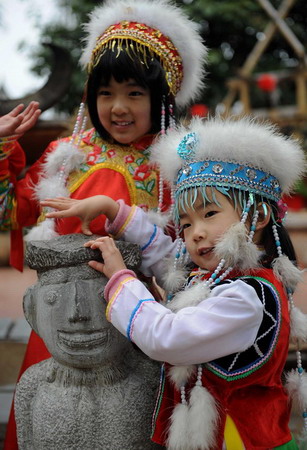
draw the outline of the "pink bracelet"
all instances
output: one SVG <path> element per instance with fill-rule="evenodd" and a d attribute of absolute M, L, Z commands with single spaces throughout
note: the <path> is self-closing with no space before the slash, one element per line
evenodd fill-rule
<path fill-rule="evenodd" d="M 117 287 L 121 280 L 121 278 L 125 279 L 128 275 L 137 278 L 136 274 L 132 270 L 126 269 L 122 269 L 114 274 L 109 280 L 105 287 L 104 292 L 104 296 L 107 303 L 112 296 Z"/>
<path fill-rule="evenodd" d="M 116 235 L 124 223 L 130 212 L 131 207 L 125 204 L 124 200 L 120 199 L 116 201 L 119 205 L 119 209 L 117 214 L 116 217 L 113 222 L 110 222 L 107 218 L 105 224 L 105 229 L 109 234 Z"/>

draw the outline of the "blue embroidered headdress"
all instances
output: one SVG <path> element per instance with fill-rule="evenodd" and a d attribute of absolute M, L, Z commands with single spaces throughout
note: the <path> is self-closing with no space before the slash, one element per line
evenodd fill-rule
<path fill-rule="evenodd" d="M 281 196 L 281 188 L 279 182 L 276 177 L 260 169 L 243 164 L 229 161 L 223 161 L 215 159 L 207 159 L 199 161 L 195 157 L 195 150 L 199 144 L 199 140 L 196 133 L 190 131 L 182 140 L 178 146 L 177 151 L 178 155 L 183 159 L 183 167 L 179 170 L 176 182 L 175 195 L 178 196 L 182 191 L 191 187 L 210 186 L 222 186 L 228 188 L 233 188 L 251 192 L 268 198 L 277 202 Z"/>
<path fill-rule="evenodd" d="M 242 200 L 241 207 L 245 207 L 246 198 L 257 195 L 262 201 L 278 202 L 284 193 L 289 193 L 296 182 L 304 172 L 305 168 L 304 154 L 299 144 L 296 140 L 280 134 L 272 124 L 264 123 L 259 123 L 252 119 L 244 118 L 239 120 L 231 119 L 213 119 L 203 120 L 195 118 L 188 127 L 182 126 L 168 132 L 166 136 L 162 137 L 152 149 L 152 159 L 160 168 L 163 178 L 167 180 L 172 187 L 174 195 L 174 210 L 175 220 L 178 221 L 178 211 L 189 197 L 192 188 L 201 190 L 205 199 L 207 187 L 217 188 L 220 192 L 230 195 L 231 191 L 235 190 L 239 191 L 239 196 Z"/>

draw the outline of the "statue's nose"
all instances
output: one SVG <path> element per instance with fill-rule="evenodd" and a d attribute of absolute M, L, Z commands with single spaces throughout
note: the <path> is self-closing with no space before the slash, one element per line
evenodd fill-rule
<path fill-rule="evenodd" d="M 73 323 L 80 322 L 86 322 L 91 320 L 90 311 L 88 301 L 84 295 L 85 286 L 80 286 L 79 287 L 77 283 L 73 288 L 70 296 L 69 305 L 69 311 L 68 318 L 69 322 Z"/>

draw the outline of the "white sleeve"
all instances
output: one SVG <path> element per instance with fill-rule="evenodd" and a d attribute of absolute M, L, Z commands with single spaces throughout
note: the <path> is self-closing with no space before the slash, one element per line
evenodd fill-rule
<path fill-rule="evenodd" d="M 165 234 L 161 228 L 150 222 L 146 213 L 141 209 L 137 207 L 132 207 L 129 217 L 121 232 L 120 237 L 129 242 L 137 244 L 141 247 L 142 253 L 142 263 L 140 269 L 143 274 L 150 277 L 155 276 L 159 285 L 163 286 L 162 277 L 165 271 L 167 260 L 176 254 L 177 241 L 173 241 L 171 237 Z"/>
<path fill-rule="evenodd" d="M 207 362 L 230 354 L 243 351 L 250 347 L 254 342 L 263 317 L 263 305 L 253 287 L 239 280 L 216 287 L 211 291 L 211 296 L 193 307 L 185 307 L 175 314 L 162 305 L 154 301 L 153 297 L 140 281 L 131 277 L 120 285 L 110 301 L 107 310 L 108 318 L 116 328 L 130 339 L 146 354 L 153 359 L 167 362 L 174 365 L 183 365 Z"/>

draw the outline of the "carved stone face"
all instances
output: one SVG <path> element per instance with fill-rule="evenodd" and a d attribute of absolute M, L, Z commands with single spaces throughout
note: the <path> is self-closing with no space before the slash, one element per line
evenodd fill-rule
<path fill-rule="evenodd" d="M 106 304 L 103 297 L 103 290 L 107 281 L 102 277 L 94 279 L 79 279 L 51 284 L 38 284 L 32 287 L 25 297 L 25 311 L 27 319 L 43 340 L 54 359 L 63 364 L 80 368 L 91 368 L 112 363 L 121 355 L 130 344 L 125 337 L 118 332 L 106 319 L 105 314 Z M 31 305 L 27 307 L 29 300 Z"/>

